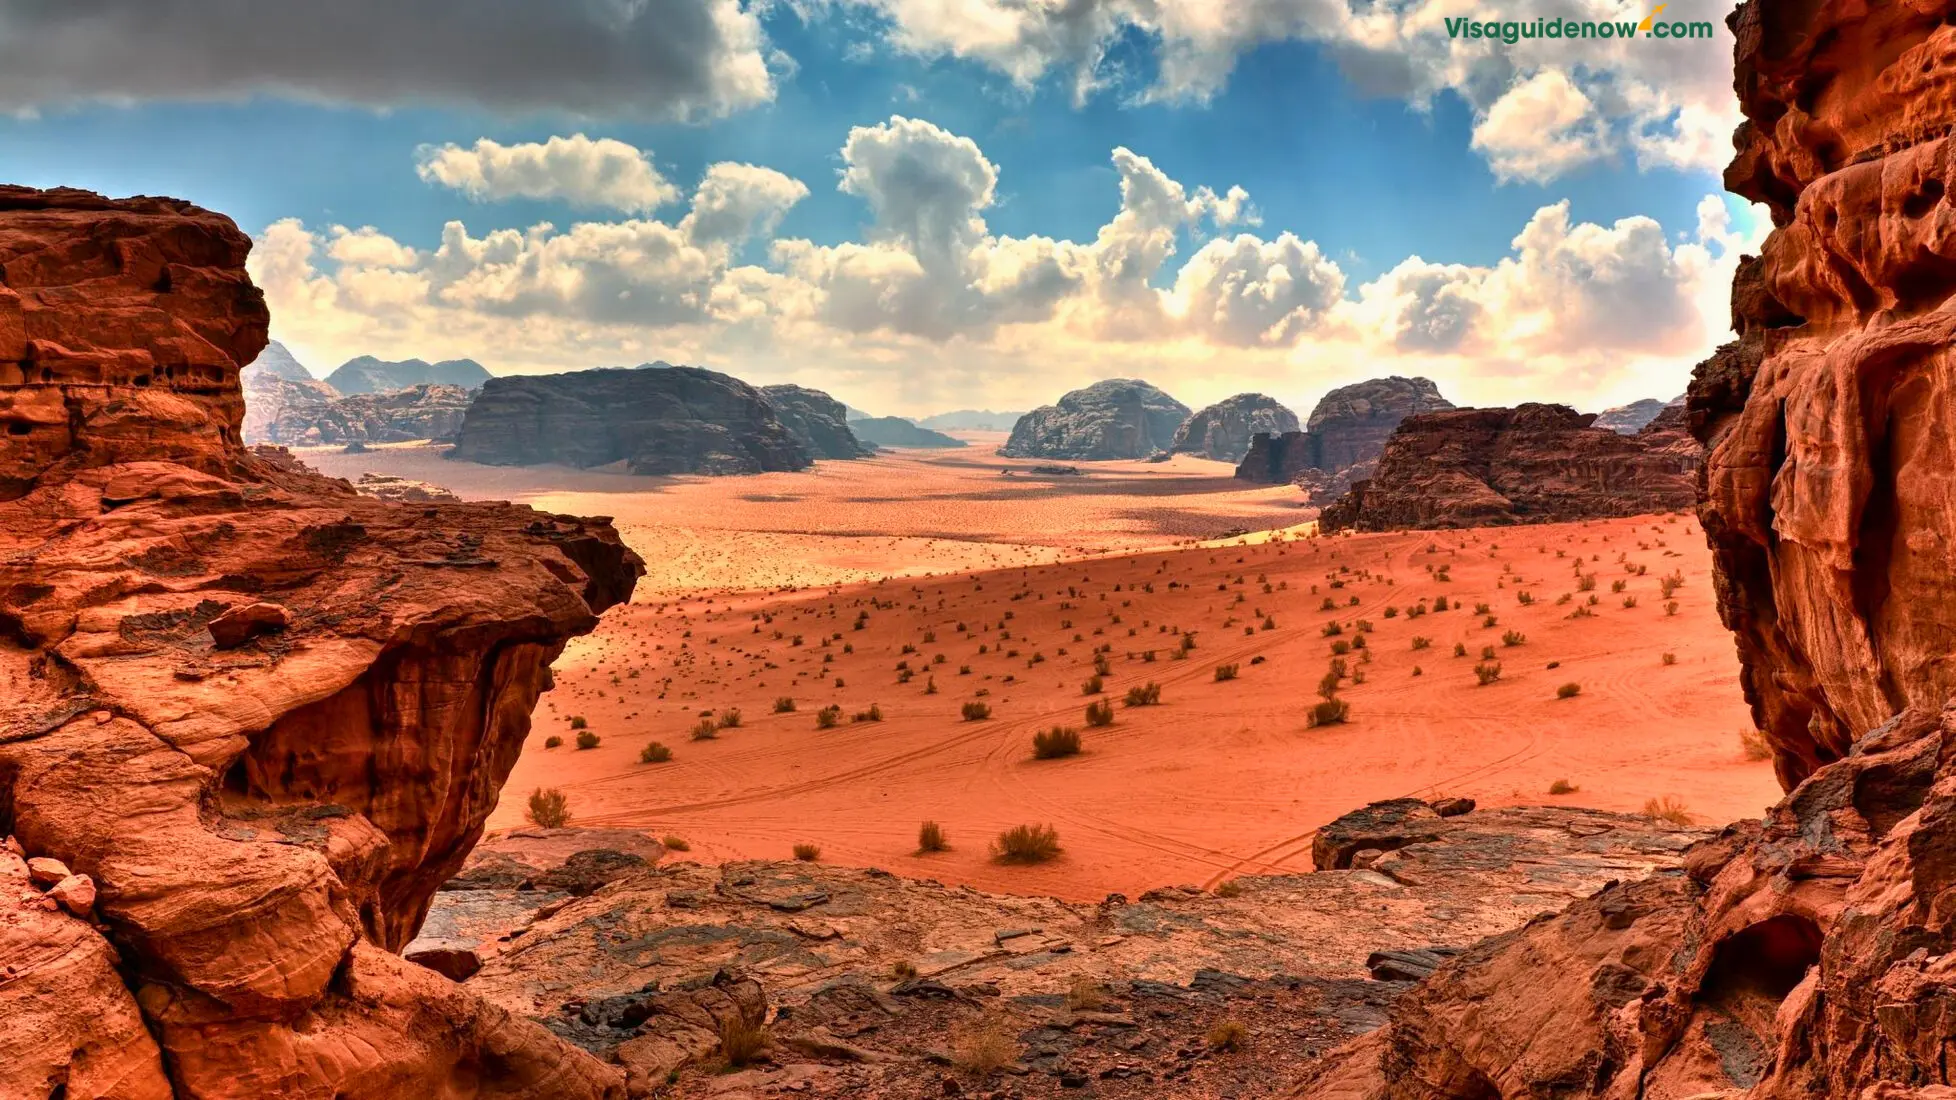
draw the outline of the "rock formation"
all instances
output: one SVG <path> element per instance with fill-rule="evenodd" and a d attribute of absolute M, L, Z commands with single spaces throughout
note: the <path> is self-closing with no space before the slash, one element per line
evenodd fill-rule
<path fill-rule="evenodd" d="M 265 350 L 242 371 L 242 377 L 248 379 L 255 374 L 263 374 L 293 382 L 308 382 L 317 381 L 309 370 L 279 341 L 273 339 L 267 343 Z"/>
<path fill-rule="evenodd" d="M 954 437 L 922 427 L 904 418 L 891 416 L 856 419 L 850 422 L 851 428 L 864 441 L 880 447 L 933 448 L 961 448 L 969 444 Z"/>
<path fill-rule="evenodd" d="M 622 463 L 631 473 L 649 475 L 701 474 L 732 475 L 807 469 L 814 459 L 809 449 L 784 425 L 766 396 L 738 378 L 695 367 L 652 367 L 641 369 L 600 369 L 545 376 L 511 376 L 489 379 L 470 407 L 449 457 L 492 465 L 560 464 L 583 468 Z"/>
<path fill-rule="evenodd" d="M 1355 481 L 1344 496 L 1323 510 L 1319 521 L 1326 531 L 1458 527 L 1573 520 L 1683 510 L 1696 504 L 1695 480 L 1702 449 L 1678 427 L 1678 418 L 1654 422 L 1634 437 L 1593 426 L 1594 414 L 1580 414 L 1565 406 L 1530 403 L 1511 409 L 1461 409 L 1408 417 L 1391 437 L 1371 479 Z"/>
<path fill-rule="evenodd" d="M 1299 1096 L 1420 1100 L 1547 1096 L 1931 1099 L 1956 1087 L 1955 953 L 1956 841 L 1956 639 L 1951 633 L 1949 472 L 1956 467 L 1956 330 L 1950 129 L 1956 118 L 1956 3 L 1752 3 L 1733 14 L 1742 124 L 1727 186 L 1770 209 L 1775 227 L 1759 259 L 1742 262 L 1732 298 L 1737 341 L 1700 366 L 1688 395 L 1689 424 L 1708 447 L 1700 514 L 1715 553 L 1721 611 L 1737 637 L 1745 690 L 1789 794 L 1761 820 L 1743 822 L 1685 854 L 1685 874 L 1612 887 L 1561 914 L 1469 950 L 1393 1010 L 1391 1026 L 1330 1060 Z"/>
<path fill-rule="evenodd" d="M 325 382 L 316 379 L 281 345 L 273 341 L 259 358 L 239 372 L 245 403 L 245 414 L 242 430 L 247 443 L 269 443 L 278 441 L 276 424 L 285 417 L 303 418 L 305 412 L 330 404 L 339 398 L 339 393 Z"/>
<path fill-rule="evenodd" d="M 302 384 L 275 380 L 270 385 L 263 375 L 245 380 L 247 412 L 245 434 L 247 442 L 293 446 L 404 442 L 416 440 L 450 440 L 460 428 L 472 400 L 471 391 L 452 385 L 425 384 L 383 393 L 364 393 L 318 400 Z M 274 401 L 276 412 L 267 419 L 261 414 L 261 401 Z"/>
<path fill-rule="evenodd" d="M 360 356 L 348 361 L 332 372 L 325 381 L 341 394 L 383 393 L 424 385 L 447 385 L 470 389 L 478 388 L 491 377 L 488 371 L 472 359 L 449 360 L 431 364 L 423 360 L 384 361 L 371 356 Z"/>
<path fill-rule="evenodd" d="M 1063 395 L 1057 404 L 1032 410 L 1018 420 L 1006 445 L 997 452 L 1008 457 L 1086 460 L 1139 459 L 1166 450 L 1191 410 L 1144 380 L 1108 379 Z"/>
<path fill-rule="evenodd" d="M 1235 474 L 1237 478 L 1261 484 L 1295 483 L 1307 490 L 1312 504 L 1324 504 L 1340 495 L 1355 480 L 1370 477 L 1389 437 L 1406 416 L 1454 408 L 1428 378 L 1388 376 L 1332 390 L 1315 407 L 1302 432 L 1290 431 L 1253 439 Z"/>
<path fill-rule="evenodd" d="M 393 952 L 412 938 L 439 884 L 461 865 L 498 796 L 558 649 L 631 591 L 642 568 L 607 525 L 498 504 L 392 505 L 243 449 L 239 370 L 265 347 L 268 315 L 243 266 L 251 241 L 227 219 L 174 200 L 0 188 L 0 545 L 0 838 L 0 889 L 11 893 L 0 921 L 0 1095 L 11 1097 L 218 1098 L 619 1097 L 621 1074 Z M 67 873 L 42 900 L 30 896 L 55 866 Z"/>
<path fill-rule="evenodd" d="M 847 422 L 846 405 L 824 392 L 795 385 L 761 386 L 760 391 L 772 406 L 782 423 L 815 458 L 852 459 L 873 453 L 873 448 L 864 446 Z"/>
<path fill-rule="evenodd" d="M 1279 437 L 1298 430 L 1298 420 L 1293 412 L 1274 399 L 1259 393 L 1242 393 L 1197 411 L 1178 428 L 1169 448 L 1173 453 L 1189 453 L 1220 461 L 1240 463 L 1248 453 L 1253 437 L 1260 434 Z"/>
<path fill-rule="evenodd" d="M 1680 397 L 1670 402 L 1654 399 L 1642 399 L 1626 405 L 1609 408 L 1598 414 L 1593 426 L 1607 429 L 1626 435 L 1635 435 L 1667 408 L 1682 407 L 1684 398 Z"/>

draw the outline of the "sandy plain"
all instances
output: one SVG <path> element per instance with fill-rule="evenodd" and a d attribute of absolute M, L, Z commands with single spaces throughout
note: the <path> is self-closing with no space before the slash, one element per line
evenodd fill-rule
<path fill-rule="evenodd" d="M 991 890 L 1089 900 L 1179 883 L 1213 886 L 1235 875 L 1308 870 L 1314 828 L 1370 800 L 1401 795 L 1468 795 L 1484 805 L 1564 804 L 1633 811 L 1670 797 L 1703 824 L 1755 815 L 1779 795 L 1769 764 L 1746 758 L 1737 735 L 1749 725 L 1731 639 L 1717 620 L 1703 535 L 1687 515 L 1469 531 L 1312 537 L 1296 489 L 1244 486 L 1219 462 L 1080 463 L 1080 474 L 1043 474 L 992 453 L 998 437 L 972 434 L 966 450 L 895 452 L 858 462 L 820 462 L 812 472 L 723 479 L 646 479 L 605 471 L 491 468 L 445 461 L 428 446 L 300 456 L 339 477 L 372 470 L 440 483 L 467 497 L 517 500 L 553 511 L 611 515 L 650 570 L 633 603 L 566 648 L 491 829 L 519 826 L 527 793 L 538 786 L 564 790 L 579 825 L 631 827 L 686 840 L 693 859 L 786 858 L 794 844 L 818 845 L 821 859 Z M 1000 830 L 1027 822 L 1057 827 L 1064 854 L 1037 867 L 997 863 L 988 848 Z M 1338 645 L 1366 644 L 1343 654 L 1349 722 L 1312 728 L 1307 715 Z M 1058 760 L 1032 759 L 1032 735 L 1058 725 L 1081 730 L 1084 751 Z M 918 854 L 921 821 L 941 823 L 952 849 Z M 1159 684 L 1159 705 L 1124 706 L 1129 688 Z M 1113 725 L 1089 727 L 1085 707 L 1111 701 Z M 1490 646 L 1501 676 L 1484 686 L 1475 672 Z M 672 750 L 664 764 L 639 760 L 653 740 Z M 577 726 L 599 736 L 595 748 L 576 749 Z"/>

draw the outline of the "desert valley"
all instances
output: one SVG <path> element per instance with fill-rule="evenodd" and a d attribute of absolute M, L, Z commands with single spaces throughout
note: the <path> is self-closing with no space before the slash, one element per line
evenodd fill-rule
<path fill-rule="evenodd" d="M 1771 222 L 1744 255 L 1708 200 L 1695 241 L 1640 238 L 1690 281 L 1730 257 L 1730 339 L 1695 363 L 1687 388 L 1602 407 L 1593 362 L 1510 404 L 1459 400 L 1530 372 L 1494 352 L 1464 375 L 1379 368 L 1286 402 L 1252 372 L 1181 371 L 1194 327 L 1228 348 L 1301 352 L 1424 300 L 1388 344 L 1431 351 L 1501 302 L 1520 332 L 1543 322 L 1522 280 L 1558 223 L 1544 207 L 1470 301 L 1462 268 L 1408 262 L 1353 290 L 1316 243 L 1222 232 L 1261 224 L 1242 189 L 1184 188 L 1120 147 L 1121 211 L 1087 244 L 990 229 L 996 171 L 973 142 L 904 116 L 851 131 L 839 187 L 878 219 L 866 242 L 751 248 L 808 189 L 771 168 L 717 161 L 672 225 L 651 216 L 678 195 L 651 157 L 617 140 L 421 147 L 420 179 L 468 198 L 615 208 L 633 221 L 470 236 L 457 220 L 426 250 L 337 224 L 327 253 L 347 278 L 326 288 L 283 220 L 256 237 L 196 202 L 0 184 L 0 1100 L 843 1100 L 1156 1100 L 1946 1100 L 1956 1094 L 1951 634 L 1951 157 L 1956 7 L 1749 1 L 1728 20 L 1739 125 L 1724 183 Z M 895 307 L 847 365 L 675 365 L 501 369 L 526 337 L 501 322 L 558 291 L 650 347 L 664 309 L 731 308 L 728 333 L 791 315 L 845 326 Z M 1055 315 L 1134 349 L 1161 335 L 1163 374 L 1041 362 L 979 393 L 893 364 L 898 330 L 965 354 L 1036 313 L 1039 292 L 1089 287 Z M 654 302 L 614 269 L 523 282 L 590 242 L 724 278 Z M 1507 97 L 1477 108 L 1472 144 L 1508 186 L 1556 167 L 1523 157 Z M 1627 303 L 1641 288 L 1597 252 L 1643 225 L 1580 226 L 1557 262 Z M 431 344 L 478 338 L 483 358 L 411 359 L 414 324 L 525 284 Z M 1096 283 L 1172 253 L 1179 232 L 1196 251 L 1171 285 Z M 412 300 L 387 326 L 318 325 L 326 314 Z M 288 331 L 365 348 L 327 371 Z M 1188 28 L 1126 14 L 1122 26 L 1174 42 Z M 1508 92 L 1563 96 L 1547 69 Z M 558 359 L 582 348 L 528 315 Z M 716 25 L 777 16 L 731 4 Z"/>

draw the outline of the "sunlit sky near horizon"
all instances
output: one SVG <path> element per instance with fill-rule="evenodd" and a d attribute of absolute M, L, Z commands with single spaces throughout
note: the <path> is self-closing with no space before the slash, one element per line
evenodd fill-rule
<path fill-rule="evenodd" d="M 1762 219 L 1718 183 L 1736 119 L 1725 4 L 1671 4 L 1669 16 L 1717 23 L 1713 41 L 1467 41 L 1448 38 L 1444 19 L 1481 10 L 1465 0 L 345 0 L 330 5 L 222 0 L 0 0 L 0 180 L 181 196 L 230 215 L 256 239 L 252 269 L 273 307 L 274 334 L 319 376 L 351 356 L 474 358 L 500 374 L 662 361 L 713 366 L 759 383 L 797 381 L 879 414 L 1032 407 L 1101 377 L 1145 377 L 1194 407 L 1240 391 L 1265 391 L 1304 410 L 1326 389 L 1379 374 L 1425 374 L 1463 405 L 1556 399 L 1588 409 L 1680 393 L 1694 363 L 1728 337 L 1727 288 L 1738 253 L 1757 244 Z M 1641 18 L 1646 10 L 1611 0 L 1543 0 L 1510 17 Z"/>

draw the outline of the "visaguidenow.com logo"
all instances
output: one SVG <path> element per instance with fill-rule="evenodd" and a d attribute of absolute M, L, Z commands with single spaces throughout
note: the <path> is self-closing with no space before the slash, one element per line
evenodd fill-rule
<path fill-rule="evenodd" d="M 1481 20 L 1468 16 L 1447 18 L 1444 23 L 1451 38 L 1497 40 L 1511 46 L 1525 39 L 1632 39 L 1639 38 L 1712 40 L 1715 26 L 1709 21 L 1684 21 L 1660 17 L 1669 5 L 1660 4 L 1641 21 L 1592 21 L 1557 18 L 1525 20 Z"/>

